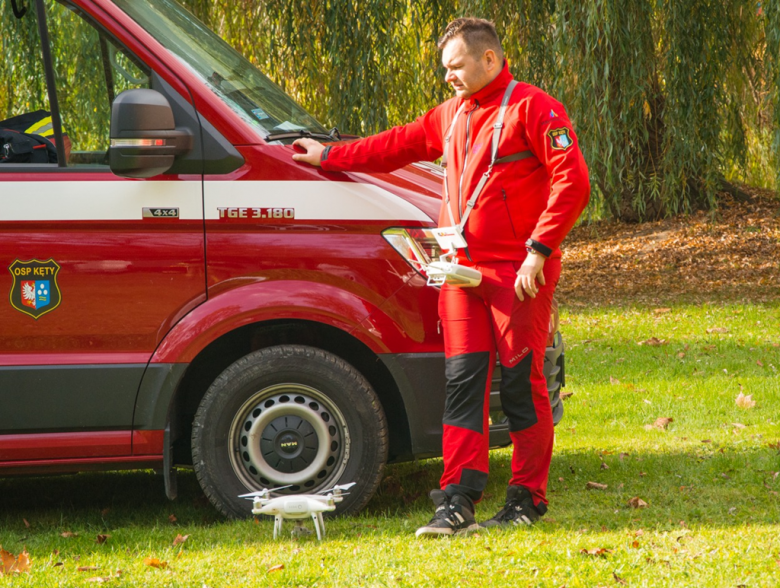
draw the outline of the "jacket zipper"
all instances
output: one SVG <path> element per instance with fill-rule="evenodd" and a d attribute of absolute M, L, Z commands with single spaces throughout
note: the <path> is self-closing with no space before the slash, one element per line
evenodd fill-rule
<path fill-rule="evenodd" d="M 510 226 L 514 236 L 517 240 L 517 235 L 514 227 L 510 211 L 507 200 L 507 196 L 504 188 L 501 189 L 503 195 L 503 199 L 505 206 Z"/>

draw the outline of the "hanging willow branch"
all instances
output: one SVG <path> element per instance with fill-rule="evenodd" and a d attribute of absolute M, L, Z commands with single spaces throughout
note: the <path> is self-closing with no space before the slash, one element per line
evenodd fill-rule
<path fill-rule="evenodd" d="M 435 44 L 447 21 L 468 14 L 494 20 L 501 35 L 514 76 L 537 85 L 564 102 L 573 121 L 590 168 L 594 190 L 590 213 L 629 219 L 654 218 L 700 208 L 714 208 L 725 180 L 742 180 L 774 188 L 780 173 L 780 0 L 516 0 L 502 3 L 491 0 L 251 0 L 217 3 L 212 0 L 182 0 L 194 12 L 320 120 L 350 133 L 369 134 L 413 119 L 450 96 Z M 0 61 L 0 109 L 5 117 L 29 110 L 45 101 L 46 94 L 38 60 L 29 58 L 39 53 L 33 15 L 17 20 L 6 3 L 0 3 L 4 59 Z M 77 78 L 78 59 L 79 39 L 75 39 L 56 56 L 63 68 L 77 68 L 66 75 Z M 72 112 L 88 111 L 89 105 L 73 104 Z M 15 55 L 29 57 L 20 67 Z"/>

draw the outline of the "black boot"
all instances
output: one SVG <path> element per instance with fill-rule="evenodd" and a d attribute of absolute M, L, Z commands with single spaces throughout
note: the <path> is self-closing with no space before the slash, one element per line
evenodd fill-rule
<path fill-rule="evenodd" d="M 534 505 L 532 497 L 529 491 L 525 487 L 519 486 L 509 486 L 507 489 L 506 502 L 503 508 L 492 518 L 479 525 L 486 528 L 495 527 L 504 527 L 512 525 L 523 525 L 530 526 L 540 519 L 542 515 Z"/>
<path fill-rule="evenodd" d="M 416 530 L 416 536 L 433 536 L 463 534 L 479 529 L 474 517 L 474 505 L 470 498 L 459 494 L 449 497 L 443 490 L 432 490 L 429 495 L 436 508 L 435 514 L 428 524 Z"/>

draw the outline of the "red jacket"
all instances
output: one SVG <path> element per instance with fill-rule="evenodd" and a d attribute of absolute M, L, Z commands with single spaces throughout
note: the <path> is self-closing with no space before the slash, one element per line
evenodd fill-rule
<path fill-rule="evenodd" d="M 590 190 L 587 168 L 570 121 L 562 105 L 537 87 L 520 82 L 514 90 L 507 108 L 498 153 L 498 158 L 530 149 L 535 157 L 496 165 L 467 222 L 465 232 L 469 256 L 474 262 L 497 260 L 522 260 L 526 257 L 525 242 L 531 238 L 550 250 L 553 256 L 560 256 L 559 246 L 587 204 Z M 387 172 L 419 160 L 432 161 L 442 156 L 447 130 L 463 100 L 455 97 L 434 108 L 413 122 L 348 144 L 330 147 L 322 161 L 322 169 L 329 171 L 353 170 Z M 493 128 L 504 92 L 512 78 L 506 63 L 500 74 L 487 86 L 467 99 L 452 134 L 447 173 L 452 210 L 456 223 L 461 219 L 458 209 L 458 187 L 462 171 L 461 212 L 489 165 Z M 452 225 L 443 200 L 438 226 Z M 471 148 L 464 172 L 463 166 L 468 124 Z"/>

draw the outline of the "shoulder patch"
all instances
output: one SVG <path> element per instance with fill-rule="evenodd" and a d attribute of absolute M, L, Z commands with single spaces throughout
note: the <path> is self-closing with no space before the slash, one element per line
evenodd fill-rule
<path fill-rule="evenodd" d="M 569 129 L 565 127 L 549 130 L 547 134 L 551 141 L 551 145 L 552 149 L 565 151 L 573 145 L 573 142 L 569 134 Z"/>

